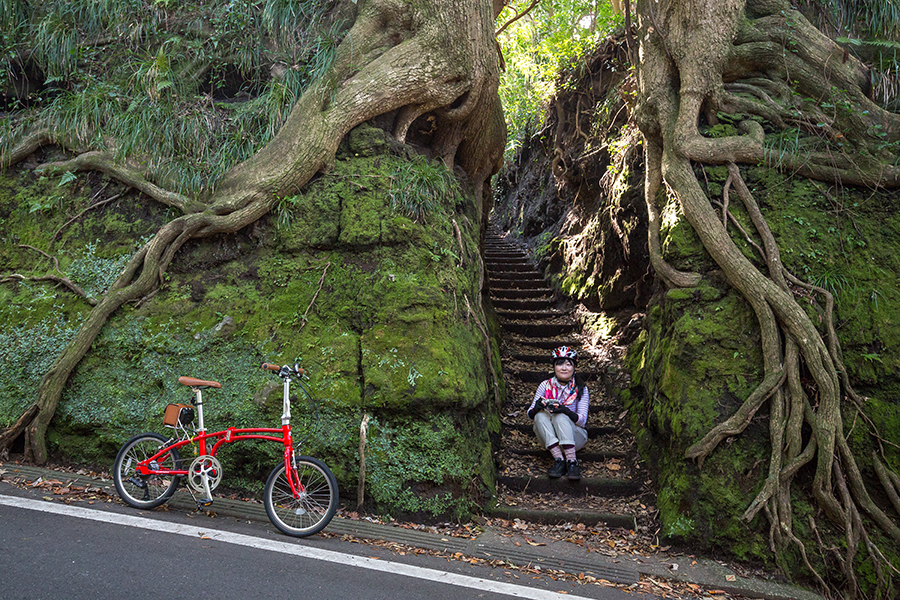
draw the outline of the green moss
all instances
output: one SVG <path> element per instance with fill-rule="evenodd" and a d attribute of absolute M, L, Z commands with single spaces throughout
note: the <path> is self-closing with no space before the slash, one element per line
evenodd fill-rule
<path fill-rule="evenodd" d="M 900 230 L 900 220 L 889 194 L 850 189 L 830 192 L 809 181 L 789 179 L 775 172 L 762 169 L 749 169 L 747 178 L 766 210 L 766 216 L 781 247 L 784 265 L 798 277 L 833 292 L 835 299 L 835 321 L 846 364 L 859 390 L 868 395 L 886 394 L 896 396 L 900 389 L 900 290 L 896 285 L 900 271 L 900 259 L 893 248 Z M 815 322 L 821 321 L 824 304 L 822 297 L 813 297 L 806 304 Z"/>
<path fill-rule="evenodd" d="M 662 257 L 680 270 L 704 271 L 710 268 L 713 263 L 703 247 L 699 238 L 684 218 L 681 208 L 674 199 L 668 199 L 661 212 L 661 223 L 660 228 Z"/>
<path fill-rule="evenodd" d="M 435 414 L 426 419 L 414 416 L 395 419 L 378 419 L 370 422 L 367 458 L 367 484 L 373 487 L 373 499 L 377 511 L 395 515 L 417 513 L 432 517 L 449 514 L 459 518 L 467 518 L 475 506 L 472 493 L 476 490 L 465 491 L 473 482 L 484 481 L 493 468 L 485 432 L 480 422 L 459 414 Z"/>
<path fill-rule="evenodd" d="M 383 153 L 388 146 L 375 130 L 352 133 L 335 167 L 282 204 L 273 216 L 232 235 L 192 241 L 179 251 L 158 291 L 137 306 L 127 305 L 113 315 L 69 380 L 51 430 L 51 450 L 61 457 L 110 464 L 119 445 L 134 433 L 160 429 L 166 403 L 188 401 L 191 392 L 176 382 L 181 374 L 220 381 L 224 387 L 204 394 L 209 426 L 279 424 L 281 390 L 259 366 L 260 362 L 301 363 L 308 371 L 318 410 L 295 407 L 294 425 L 301 452 L 326 459 L 345 495 L 354 496 L 358 478 L 359 426 L 363 413 L 373 416 L 373 452 L 366 501 L 384 511 L 462 515 L 484 500 L 494 483 L 488 435 L 499 431 L 492 381 L 500 363 L 496 346 L 489 349 L 471 311 L 480 315 L 479 231 L 472 199 L 455 193 L 440 199 L 440 208 L 424 226 L 391 209 L 391 176 L 401 158 Z M 67 217 L 90 199 L 87 187 L 64 212 L 46 198 L 56 183 L 21 180 L 0 175 L 0 215 L 6 216 L 0 254 L 4 272 L 44 273 L 50 264 L 38 253 L 23 252 L 18 243 L 54 249 L 62 268 L 98 297 L 145 237 L 153 232 L 165 214 L 137 204 L 113 203 L 65 229 L 56 246 L 50 239 Z M 91 307 L 62 288 L 28 282 L 0 285 L 3 371 L 0 375 L 0 415 L 13 420 L 34 398 L 40 380 Z M 263 480 L 280 456 L 275 444 L 237 444 L 222 455 L 229 484 Z M 29 214 L 27 202 L 49 206 Z"/>
<path fill-rule="evenodd" d="M 698 288 L 671 289 L 657 295 L 646 313 L 646 329 L 630 347 L 626 359 L 633 386 L 622 395 L 642 457 L 648 459 L 659 487 L 658 504 L 664 534 L 697 547 L 725 550 L 742 559 L 772 561 L 768 543 L 768 525 L 763 515 L 746 524 L 739 518 L 762 487 L 770 449 L 766 404 L 742 434 L 726 439 L 699 467 L 680 457 L 712 427 L 732 415 L 762 378 L 758 325 L 747 303 L 724 282 L 675 204 L 664 210 L 662 243 L 666 260 L 680 268 L 692 268 L 705 275 Z M 846 432 L 864 477 L 878 487 L 871 459 L 873 451 L 884 449 L 884 460 L 894 469 L 900 468 L 900 424 L 897 405 L 900 302 L 896 285 L 900 268 L 895 247 L 900 224 L 888 195 L 864 190 L 829 191 L 807 180 L 793 179 L 766 168 L 745 169 L 744 176 L 777 239 L 785 266 L 798 276 L 836 294 L 835 321 L 845 360 L 854 387 L 872 397 L 866 401 L 867 420 L 854 418 L 854 409 L 845 413 Z M 843 534 L 820 521 L 818 533 L 810 530 L 807 518 L 818 510 L 802 484 L 792 487 L 793 530 L 809 547 L 816 547 L 815 535 L 840 548 Z M 707 168 L 701 179 L 710 195 L 721 194 L 720 184 L 727 175 L 722 168 Z M 823 298 L 804 294 L 799 301 L 815 323 L 823 323 Z M 789 548 L 779 566 L 787 572 L 805 573 L 803 558 Z M 762 266 L 756 249 L 732 229 L 732 236 L 749 259 Z M 748 217 L 739 204 L 730 207 L 747 232 L 754 231 Z M 871 567 L 858 555 L 860 574 L 871 579 Z M 817 569 L 823 567 L 820 556 L 810 555 Z M 882 548 L 895 546 L 886 540 Z"/>

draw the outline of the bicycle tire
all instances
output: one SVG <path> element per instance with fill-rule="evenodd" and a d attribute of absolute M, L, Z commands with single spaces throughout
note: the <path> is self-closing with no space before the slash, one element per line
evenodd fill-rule
<path fill-rule="evenodd" d="M 173 495 L 181 481 L 181 476 L 171 475 L 155 475 L 141 476 L 135 470 L 135 465 L 158 452 L 168 440 L 162 435 L 155 433 L 142 433 L 131 438 L 121 447 L 116 457 L 113 468 L 113 477 L 116 490 L 125 503 L 135 508 L 148 509 L 162 505 Z M 177 449 L 173 449 L 159 458 L 159 465 L 174 470 L 181 470 L 181 459 Z"/>
<path fill-rule="evenodd" d="M 264 489 L 264 506 L 270 521 L 284 534 L 295 537 L 306 537 L 316 534 L 326 527 L 336 512 L 339 500 L 337 482 L 329 468 L 319 459 L 299 455 L 296 459 L 296 475 L 304 490 L 301 498 L 295 498 L 291 490 L 284 464 L 276 466 L 269 476 Z"/>

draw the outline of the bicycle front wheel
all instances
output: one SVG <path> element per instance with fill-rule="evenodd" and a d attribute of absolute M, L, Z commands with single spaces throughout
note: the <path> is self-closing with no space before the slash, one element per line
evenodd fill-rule
<path fill-rule="evenodd" d="M 335 514 L 339 500 L 336 479 L 328 467 L 319 459 L 302 456 L 296 458 L 296 469 L 287 472 L 283 463 L 277 466 L 271 473 L 267 481 L 264 492 L 264 504 L 267 514 L 271 521 L 281 532 L 294 537 L 306 537 L 317 533 L 324 529 Z M 288 476 L 291 475 L 297 494 L 293 493 Z"/>
<path fill-rule="evenodd" d="M 163 448 L 168 440 L 164 436 L 154 433 L 144 433 L 135 436 L 126 442 L 119 451 L 115 460 L 113 470 L 113 477 L 116 490 L 125 503 L 135 508 L 148 509 L 156 507 L 164 503 L 175 493 L 182 476 L 168 475 L 142 475 L 135 469 L 139 463 L 156 454 Z M 181 470 L 181 460 L 177 449 L 170 449 L 151 463 L 151 469 Z"/>

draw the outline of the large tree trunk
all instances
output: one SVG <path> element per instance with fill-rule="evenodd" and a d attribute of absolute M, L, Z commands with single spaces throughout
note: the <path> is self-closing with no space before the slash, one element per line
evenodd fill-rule
<path fill-rule="evenodd" d="M 808 176 L 864 185 L 897 186 L 898 167 L 866 159 L 853 169 L 848 155 L 773 156 L 765 149 L 763 127 L 749 119 L 742 124 L 744 135 L 712 139 L 699 134 L 700 121 L 714 124 L 717 112 L 752 114 L 780 127 L 793 120 L 792 93 L 830 100 L 836 90 L 864 110 L 829 116 L 809 112 L 798 126 L 807 130 L 826 128 L 824 135 L 851 141 L 857 151 L 872 143 L 865 131 L 876 124 L 897 140 L 900 116 L 878 109 L 865 94 L 865 71 L 786 3 L 775 0 L 639 0 L 636 61 L 638 81 L 636 117 L 645 139 L 647 169 L 645 191 L 651 221 L 650 246 L 654 267 L 669 285 L 694 285 L 698 279 L 667 266 L 658 252 L 656 212 L 663 181 L 716 264 L 754 309 L 761 329 L 765 377 L 740 410 L 688 450 L 687 457 L 701 462 L 727 437 L 743 430 L 764 402 L 770 401 L 772 455 L 766 484 L 744 514 L 748 520 L 765 508 L 777 554 L 793 544 L 805 556 L 805 548 L 793 531 L 790 492 L 792 479 L 804 464 L 814 465 L 811 493 L 824 515 L 848 533 L 848 544 L 842 562 L 850 596 L 857 591 L 853 558 L 861 539 L 881 574 L 886 559 L 868 540 L 861 514 L 899 544 L 900 529 L 870 498 L 843 433 L 842 402 L 859 400 L 849 385 L 829 317 L 821 332 L 795 299 L 787 282 L 822 295 L 831 303 L 827 292 L 796 280 L 781 265 L 778 246 L 742 177 L 736 163 L 766 164 L 788 168 Z M 717 214 L 698 181 L 692 163 L 729 165 L 726 195 L 733 185 L 763 242 L 759 264 L 746 259 L 727 232 L 728 216 Z M 819 403 L 812 407 L 799 382 L 801 363 L 815 382 Z M 801 447 L 803 426 L 812 429 L 806 447 Z M 885 475 L 885 492 L 897 494 L 889 475 Z M 884 569 L 883 590 L 890 587 L 890 566 Z M 822 584 L 831 577 L 813 572 Z"/>
<path fill-rule="evenodd" d="M 498 94 L 499 62 L 493 26 L 497 8 L 491 0 L 447 0 L 411 3 L 398 0 L 359 0 L 355 20 L 339 46 L 331 69 L 298 100 L 285 124 L 273 141 L 250 159 L 229 171 L 211 197 L 202 202 L 154 188 L 134 167 L 92 152 L 45 168 L 68 170 L 97 169 L 141 189 L 162 203 L 181 208 L 187 213 L 163 226 L 129 264 L 43 378 L 35 402 L 15 425 L 0 435 L 0 449 L 5 448 L 25 430 L 27 441 L 26 456 L 39 464 L 47 460 L 46 433 L 68 379 L 108 319 L 123 304 L 140 299 L 156 287 L 176 252 L 190 239 L 238 231 L 267 214 L 281 197 L 297 191 L 333 159 L 341 139 L 355 126 L 379 116 L 392 123 L 391 134 L 402 143 L 415 120 L 426 114 L 434 117 L 437 130 L 429 149 L 431 155 L 466 171 L 484 211 L 490 198 L 487 188 L 489 177 L 499 168 L 506 136 Z M 54 132 L 41 131 L 29 137 L 0 162 L 8 164 L 24 158 L 40 144 L 54 141 Z"/>

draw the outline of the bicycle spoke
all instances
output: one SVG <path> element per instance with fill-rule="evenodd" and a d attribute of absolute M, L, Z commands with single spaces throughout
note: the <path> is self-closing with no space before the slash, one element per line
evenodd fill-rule
<path fill-rule="evenodd" d="M 283 532 L 295 536 L 305 536 L 314 534 L 324 528 L 331 519 L 337 507 L 337 487 L 333 476 L 324 464 L 316 459 L 305 457 L 297 460 L 297 468 L 294 472 L 298 486 L 295 494 L 292 490 L 285 468 L 281 465 L 272 472 L 266 486 L 265 497 L 266 510 L 273 523 Z"/>
<path fill-rule="evenodd" d="M 178 476 L 154 474 L 142 475 L 137 471 L 137 465 L 158 453 L 165 444 L 166 438 L 153 432 L 136 436 L 124 444 L 117 456 L 113 470 L 114 482 L 118 493 L 127 504 L 137 508 L 152 508 L 165 502 L 174 492 L 180 480 Z M 172 450 L 150 463 L 151 470 L 164 469 L 172 470 L 180 468 L 180 460 L 177 450 Z"/>

